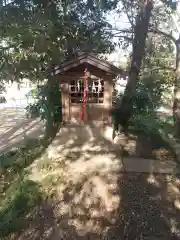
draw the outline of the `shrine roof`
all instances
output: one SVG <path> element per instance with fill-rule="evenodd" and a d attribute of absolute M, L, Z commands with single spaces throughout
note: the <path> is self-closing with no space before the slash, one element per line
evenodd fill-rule
<path fill-rule="evenodd" d="M 91 66 L 92 66 L 107 73 L 111 74 L 115 76 L 116 76 L 123 72 L 123 70 L 117 67 L 105 60 L 97 58 L 97 57 L 92 54 L 83 53 L 76 58 L 67 62 L 60 66 L 56 66 L 54 70 L 54 75 L 61 74 L 62 74 L 71 70 L 81 65 L 85 65 L 86 67 Z"/>

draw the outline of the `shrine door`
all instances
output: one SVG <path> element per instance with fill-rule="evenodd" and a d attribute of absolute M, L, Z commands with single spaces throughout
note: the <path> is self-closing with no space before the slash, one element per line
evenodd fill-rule
<path fill-rule="evenodd" d="M 88 121 L 102 121 L 103 117 L 103 113 L 104 93 L 104 83 L 103 79 L 100 79 L 96 77 L 88 77 L 87 82 L 86 93 L 86 99 L 85 120 Z M 69 80 L 69 96 L 70 112 L 70 116 L 71 120 L 79 122 L 81 119 L 83 108 L 83 103 L 84 97 L 83 99 L 84 91 L 84 77 L 80 78 L 74 79 Z"/>

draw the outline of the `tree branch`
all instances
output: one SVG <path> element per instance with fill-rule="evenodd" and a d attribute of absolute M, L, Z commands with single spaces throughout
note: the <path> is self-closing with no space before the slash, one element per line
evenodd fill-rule
<path fill-rule="evenodd" d="M 111 31 L 117 31 L 119 33 L 128 33 L 132 34 L 134 32 L 132 30 L 128 29 L 123 29 L 113 28 L 109 28 L 104 30 Z"/>
<path fill-rule="evenodd" d="M 160 70 L 174 71 L 175 71 L 175 67 L 172 67 L 164 66 L 163 65 L 161 66 L 150 69 L 146 70 L 148 71 L 145 70 L 142 72 L 147 73 Z"/>
<path fill-rule="evenodd" d="M 175 45 L 177 40 L 175 37 L 174 37 L 169 33 L 167 33 L 161 30 L 157 29 L 154 29 L 152 28 L 147 31 L 150 33 L 152 33 L 161 35 L 169 39 L 174 42 Z M 116 31 L 115 35 L 116 34 L 121 33 L 127 33 L 131 34 L 134 32 L 129 29 L 119 29 L 113 28 L 111 29 L 106 29 L 112 31 Z"/>
<path fill-rule="evenodd" d="M 167 33 L 161 30 L 157 29 L 149 29 L 149 31 L 147 32 L 152 33 L 159 34 L 169 39 L 174 42 L 175 45 L 176 43 L 176 38 L 175 38 L 169 33 Z"/>
<path fill-rule="evenodd" d="M 114 35 L 113 37 L 123 38 L 129 41 L 132 41 L 134 39 L 132 38 L 127 36 L 121 35 Z"/>

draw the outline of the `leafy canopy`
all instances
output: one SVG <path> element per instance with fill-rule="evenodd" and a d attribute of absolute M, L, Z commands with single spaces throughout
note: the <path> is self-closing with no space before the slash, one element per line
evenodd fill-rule
<path fill-rule="evenodd" d="M 9 78 L 7 79 L 17 80 L 24 77 L 27 77 L 35 81 L 40 80 L 45 78 L 45 69 L 50 68 L 55 64 L 58 64 L 67 59 L 71 59 L 75 55 L 77 51 L 82 51 L 100 53 L 110 53 L 114 48 L 111 38 L 111 33 L 106 31 L 106 30 L 109 25 L 106 20 L 105 15 L 108 11 L 116 5 L 116 1 L 108 0 L 104 1 L 76 0 L 71 0 L 65 1 L 59 0 L 55 1 L 43 0 L 14 0 L 1 6 L 0 13 L 0 33 L 1 37 L 0 46 L 0 78 L 2 79 Z"/>

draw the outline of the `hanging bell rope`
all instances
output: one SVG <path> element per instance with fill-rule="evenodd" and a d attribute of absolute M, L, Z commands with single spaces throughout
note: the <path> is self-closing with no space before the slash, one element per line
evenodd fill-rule
<path fill-rule="evenodd" d="M 84 76 L 84 87 L 83 98 L 83 102 L 82 115 L 81 118 L 83 122 L 85 119 L 86 110 L 87 98 L 87 84 L 88 74 L 87 69 L 85 69 Z"/>

